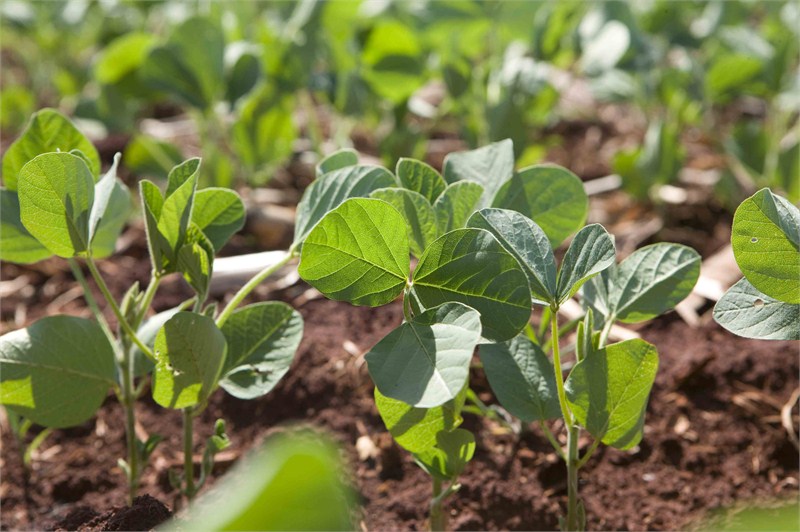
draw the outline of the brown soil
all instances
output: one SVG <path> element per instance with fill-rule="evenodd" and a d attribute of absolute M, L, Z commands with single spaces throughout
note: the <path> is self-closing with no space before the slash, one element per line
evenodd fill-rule
<path fill-rule="evenodd" d="M 750 341 L 734 337 L 712 324 L 693 330 L 671 315 L 641 330 L 643 337 L 659 346 L 661 365 L 650 403 L 644 442 L 631 452 L 600 449 L 580 475 L 590 529 L 684 529 L 711 509 L 745 500 L 798 496 L 798 456 L 779 420 L 779 410 L 798 385 L 798 343 Z M 252 402 L 239 401 L 219 391 L 197 425 L 196 443 L 206 440 L 217 417 L 226 419 L 234 450 L 219 463 L 217 476 L 238 456 L 277 428 L 294 423 L 309 423 L 332 432 L 347 456 L 363 508 L 363 525 L 369 529 L 424 529 L 430 481 L 408 456 L 391 442 L 373 405 L 372 387 L 362 358 L 348 353 L 365 351 L 400 321 L 403 312 L 397 303 L 380 309 L 357 308 L 325 300 L 312 300 L 299 307 L 307 323 L 305 336 L 292 371 L 270 395 Z M 168 517 L 177 496 L 168 483 L 167 468 L 180 466 L 180 413 L 159 409 L 148 399 L 141 402 L 138 411 L 143 429 L 166 436 L 143 477 L 142 495 L 132 509 L 125 508 L 124 478 L 114 462 L 125 453 L 119 405 L 110 397 L 94 420 L 73 429 L 56 431 L 45 443 L 26 483 L 13 439 L 3 431 L 2 529 L 149 529 Z M 519 437 L 492 421 L 467 414 L 464 425 L 477 434 L 477 452 L 461 480 L 463 487 L 449 502 L 453 529 L 555 530 L 565 501 L 564 469 L 536 427 Z M 357 438 L 367 435 L 379 449 L 378 457 L 360 461 L 354 448 Z M 493 400 L 480 370 L 475 370 L 471 383 L 485 401 Z M 183 288 L 178 285 L 157 300 L 159 309 L 173 304 Z M 290 289 L 281 296 L 290 301 L 298 294 Z"/>

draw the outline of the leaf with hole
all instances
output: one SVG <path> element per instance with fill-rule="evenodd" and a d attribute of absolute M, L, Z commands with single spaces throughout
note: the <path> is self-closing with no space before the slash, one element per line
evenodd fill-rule
<path fill-rule="evenodd" d="M 784 303 L 758 291 L 746 278 L 741 280 L 728 290 L 716 304 L 713 313 L 714 320 L 723 327 L 738 336 L 766 340 L 800 340 L 800 304 Z"/>
<path fill-rule="evenodd" d="M 370 350 L 365 357 L 371 377 L 381 394 L 419 408 L 430 408 L 439 406 L 455 398 L 466 384 L 473 352 L 481 336 L 480 316 L 477 311 L 465 305 L 453 302 L 443 304 L 425 311 L 392 331 Z"/>

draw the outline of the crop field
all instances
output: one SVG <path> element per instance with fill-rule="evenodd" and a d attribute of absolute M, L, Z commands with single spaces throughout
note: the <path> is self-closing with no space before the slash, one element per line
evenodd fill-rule
<path fill-rule="evenodd" d="M 799 1 L 699 0 L 586 1 L 438 0 L 3 0 L 0 4 L 0 530 L 799 530 L 800 522 L 800 7 Z"/>

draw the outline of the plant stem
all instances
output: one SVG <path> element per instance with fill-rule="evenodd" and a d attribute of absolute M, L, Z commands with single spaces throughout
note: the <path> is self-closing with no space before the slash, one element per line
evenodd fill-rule
<path fill-rule="evenodd" d="M 562 414 L 566 427 L 573 425 L 572 416 L 567 405 L 564 387 L 564 382 L 561 364 L 558 337 L 557 309 L 551 308 L 551 327 L 553 358 L 555 374 L 555 378 L 557 386 L 557 393 Z"/>
<path fill-rule="evenodd" d="M 560 445 L 544 421 L 539 422 L 541 428 L 549 442 L 556 452 L 557 456 L 566 461 L 566 457 Z"/>
<path fill-rule="evenodd" d="M 285 257 L 276 263 L 265 268 L 250 279 L 234 296 L 225 307 L 217 318 L 216 323 L 219 328 L 221 328 L 240 303 L 262 282 L 285 265 L 297 255 L 295 249 L 290 249 Z"/>
<path fill-rule="evenodd" d="M 579 469 L 578 452 L 579 426 L 573 424 L 568 428 L 567 465 L 568 502 L 567 513 L 567 530 L 574 531 L 579 529 L 578 516 L 578 473 Z"/>
<path fill-rule="evenodd" d="M 94 279 L 117 318 L 120 326 L 124 331 L 143 353 L 153 360 L 155 360 L 154 354 L 138 337 L 136 333 L 126 319 L 112 295 L 90 255 L 87 259 L 87 265 Z"/>
<path fill-rule="evenodd" d="M 616 317 L 612 315 L 613 316 L 609 316 L 601 332 L 599 339 L 598 348 L 602 349 L 606 344 L 611 330 L 616 319 Z"/>
<path fill-rule="evenodd" d="M 600 439 L 595 439 L 591 446 L 588 450 L 584 455 L 578 462 L 578 469 L 582 468 L 588 461 L 598 447 L 601 441 Z"/>
<path fill-rule="evenodd" d="M 446 528 L 446 516 L 442 510 L 442 482 L 440 479 L 433 477 L 433 487 L 432 500 L 430 510 L 430 527 L 431 531 L 444 531 Z"/>
<path fill-rule="evenodd" d="M 145 292 L 140 309 L 136 316 L 135 322 L 131 324 L 133 328 L 138 328 L 144 319 L 148 310 L 152 304 L 153 300 L 161 281 L 161 276 L 154 270 L 151 274 L 151 279 Z"/>
<path fill-rule="evenodd" d="M 193 456 L 193 417 L 191 408 L 185 408 L 183 411 L 183 427 L 184 459 L 185 495 L 190 502 L 195 495 L 194 477 Z"/>

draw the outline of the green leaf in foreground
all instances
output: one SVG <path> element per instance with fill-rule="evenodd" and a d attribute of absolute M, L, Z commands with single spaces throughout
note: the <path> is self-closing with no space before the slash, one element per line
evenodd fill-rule
<path fill-rule="evenodd" d="M 255 530 L 274 531 L 297 530 L 352 530 L 351 512 L 354 504 L 353 495 L 343 482 L 343 473 L 338 452 L 333 445 L 319 435 L 298 433 L 273 437 L 256 453 L 245 458 L 215 486 L 193 504 L 186 521 L 168 523 L 167 528 L 173 530 Z"/>
<path fill-rule="evenodd" d="M 386 427 L 400 446 L 413 453 L 420 453 L 436 445 L 436 435 L 441 431 L 451 430 L 459 426 L 463 420 L 460 414 L 465 402 L 467 386 L 465 386 L 454 399 L 434 408 L 417 408 L 398 400 L 392 399 L 381 394 L 376 386 L 374 393 L 375 401 L 379 413 Z"/>
<path fill-rule="evenodd" d="M 498 208 L 514 210 L 532 219 L 548 236 L 554 248 L 561 244 L 568 236 L 583 227 L 588 213 L 588 199 L 582 183 L 578 177 L 566 169 L 552 165 L 537 165 L 520 170 L 499 189 L 491 206 Z"/>
<path fill-rule="evenodd" d="M 66 153 L 76 149 L 81 151 L 87 159 L 90 173 L 93 177 L 99 175 L 101 168 L 99 155 L 93 144 L 77 129 L 71 121 L 54 109 L 42 109 L 33 115 L 28 125 L 21 135 L 8 149 L 4 155 L 2 165 L 3 178 L 6 188 L 10 190 L 16 190 L 19 173 L 24 165 L 37 156 L 46 153 L 59 151 Z"/>
<path fill-rule="evenodd" d="M 516 260 L 508 254 L 488 231 L 469 228 L 452 231 L 437 239 L 423 254 L 413 275 L 413 303 L 426 308 L 431 308 L 450 301 L 460 302 L 480 312 L 483 336 L 488 341 L 505 341 L 516 335 L 529 320 L 531 311 L 530 293 L 526 277 Z"/>
<path fill-rule="evenodd" d="M 17 192 L 0 188 L 0 260 L 17 263 L 30 264 L 49 257 L 53 254 L 30 234 L 23 224 L 20 218 L 20 206 Z"/>
<path fill-rule="evenodd" d="M 420 453 L 416 453 L 414 457 L 418 465 L 432 476 L 441 480 L 452 480 L 458 477 L 463 471 L 467 463 L 472 459 L 476 446 L 474 436 L 471 432 L 460 428 L 449 431 L 440 431 L 436 436 L 437 445 Z"/>
<path fill-rule="evenodd" d="M 342 149 L 330 154 L 321 160 L 317 165 L 316 170 L 316 174 L 318 178 L 327 173 L 344 168 L 357 165 L 359 160 L 357 151 L 351 149 Z"/>
<path fill-rule="evenodd" d="M 525 422 L 540 421 L 558 418 L 561 414 L 558 398 L 553 365 L 540 347 L 529 340 L 523 333 L 509 341 L 496 344 L 488 344 L 480 346 L 479 353 L 489 383 L 500 404 L 513 415 Z"/>
<path fill-rule="evenodd" d="M 539 301 L 533 302 L 550 303 L 556 299 L 556 264 L 552 248 L 546 234 L 529 218 L 515 211 L 500 209 L 482 209 L 471 216 L 467 226 L 488 230 L 519 263 L 528 278 L 532 296 Z"/>
<path fill-rule="evenodd" d="M 237 193 L 229 189 L 221 188 L 207 188 L 196 192 L 192 212 L 191 221 L 199 227 L 210 241 L 216 251 L 220 250 L 232 235 L 239 231 L 243 227 L 245 220 L 245 206 Z"/>
<path fill-rule="evenodd" d="M 615 258 L 614 238 L 600 224 L 591 224 L 580 230 L 571 243 L 563 259 L 557 282 L 557 301 L 561 304 L 575 294 L 582 284 L 595 275 L 614 264 Z"/>
<path fill-rule="evenodd" d="M 436 239 L 438 235 L 435 210 L 423 196 L 416 192 L 400 188 L 385 188 L 377 190 L 370 197 L 387 202 L 403 215 L 408 227 L 411 250 L 415 256 L 420 257 L 428 245 Z"/>
<path fill-rule="evenodd" d="M 299 313 L 283 302 L 264 302 L 246 306 L 235 311 L 223 325 L 222 331 L 227 341 L 228 350 L 220 382 L 221 387 L 233 396 L 243 399 L 251 399 L 265 394 L 272 390 L 289 369 L 303 335 L 303 320 Z"/>
<path fill-rule="evenodd" d="M 747 279 L 758 290 L 771 297 L 787 303 L 800 303 L 800 210 L 783 198 L 774 194 L 768 189 L 762 189 L 738 207 L 734 216 L 731 241 L 736 261 Z"/>
<path fill-rule="evenodd" d="M 596 438 L 601 439 L 603 443 L 622 450 L 632 448 L 641 440 L 648 397 L 654 381 L 658 365 L 658 354 L 654 346 L 642 340 L 634 339 L 611 345 L 601 350 L 593 350 L 573 368 L 565 384 L 565 388 L 568 404 L 576 419 Z"/>
<path fill-rule="evenodd" d="M 396 174 L 400 183 L 405 189 L 416 192 L 423 196 L 429 203 L 433 204 L 446 188 L 447 184 L 443 178 L 435 169 L 423 162 L 414 159 L 400 158 L 396 167 Z"/>
<path fill-rule="evenodd" d="M 57 428 L 78 425 L 91 417 L 101 405 L 115 381 L 114 351 L 98 323 L 81 318 L 68 316 L 53 316 L 41 319 L 29 327 L 12 332 L 0 337 L 0 402 L 12 410 L 40 425 Z"/>
<path fill-rule="evenodd" d="M 352 198 L 368 197 L 375 190 L 388 187 L 397 186 L 393 175 L 386 169 L 375 166 L 365 166 L 351 166 L 330 172 L 317 179 L 309 186 L 298 205 L 296 215 L 294 240 L 296 245 L 301 244 L 312 229 L 328 212 L 336 208 L 346 200 Z"/>
<path fill-rule="evenodd" d="M 388 303 L 398 296 L 406 284 L 410 269 L 409 248 L 406 224 L 401 214 L 389 204 L 375 199 L 354 198 L 346 201 L 325 216 L 308 235 L 302 249 L 301 260 L 298 270 L 301 277 L 331 299 L 348 301 L 357 305 L 378 306 Z"/>
<path fill-rule="evenodd" d="M 156 337 L 154 348 L 156 359 L 153 387 L 153 399 L 160 405 L 168 408 L 179 409 L 202 404 L 214 389 L 225 359 L 226 351 L 226 339 L 211 318 L 191 312 L 179 312 L 166 322 Z"/>
<path fill-rule="evenodd" d="M 469 181 L 461 181 L 448 185 L 433 205 L 436 217 L 439 234 L 444 234 L 452 230 L 464 228 L 470 216 L 474 211 L 484 191 L 483 187 L 477 183 Z"/>
<path fill-rule="evenodd" d="M 453 400 L 464 387 L 468 379 L 470 361 L 481 334 L 480 316 L 476 310 L 459 303 L 445 303 L 422 313 L 392 331 L 370 350 L 365 357 L 371 377 L 381 394 L 419 408 L 432 408 Z"/>
<path fill-rule="evenodd" d="M 785 303 L 760 292 L 746 279 L 741 279 L 722 296 L 715 306 L 713 313 L 714 320 L 726 329 L 737 335 L 745 337 L 766 340 L 800 340 L 800 304 Z"/>
<path fill-rule="evenodd" d="M 55 255 L 68 258 L 87 251 L 89 243 L 89 222 L 90 212 L 94 199 L 94 179 L 83 159 L 67 153 L 46 153 L 36 157 L 25 165 L 20 172 L 20 178 L 18 191 L 21 211 L 21 220 L 27 230 Z"/>
<path fill-rule="evenodd" d="M 461 152 L 454 152 L 447 155 L 444 162 L 443 174 L 446 181 L 451 184 L 461 180 L 465 180 L 479 183 L 483 187 L 485 192 L 479 204 L 480 208 L 489 206 L 500 187 L 510 179 L 514 172 L 514 156 L 513 143 L 509 138 L 473 150 Z"/>

